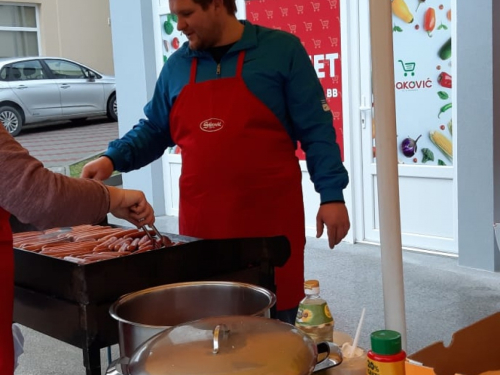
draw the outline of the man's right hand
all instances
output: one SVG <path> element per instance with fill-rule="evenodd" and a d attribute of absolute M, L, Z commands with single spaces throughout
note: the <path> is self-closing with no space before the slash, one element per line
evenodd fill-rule
<path fill-rule="evenodd" d="M 107 157 L 102 156 L 88 163 L 83 167 L 82 172 L 80 177 L 85 178 L 89 178 L 98 180 L 103 181 L 109 178 L 114 171 L 114 167 L 112 161 Z"/>

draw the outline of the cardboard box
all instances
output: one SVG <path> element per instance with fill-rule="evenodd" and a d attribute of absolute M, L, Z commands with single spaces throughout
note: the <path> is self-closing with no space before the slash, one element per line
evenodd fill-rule
<path fill-rule="evenodd" d="M 476 375 L 490 371 L 494 371 L 500 375 L 500 311 L 454 333 L 449 347 L 445 347 L 443 342 L 436 342 L 409 356 L 408 357 L 405 365 L 406 375 L 452 375 L 456 374 L 469 375 Z"/>

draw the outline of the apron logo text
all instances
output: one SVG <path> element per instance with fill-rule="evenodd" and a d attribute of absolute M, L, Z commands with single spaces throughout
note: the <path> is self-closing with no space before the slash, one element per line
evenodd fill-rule
<path fill-rule="evenodd" d="M 210 119 L 205 120 L 200 123 L 200 128 L 202 131 L 209 132 L 215 132 L 221 130 L 224 126 L 224 121 L 219 119 L 214 118 L 210 118 Z"/>

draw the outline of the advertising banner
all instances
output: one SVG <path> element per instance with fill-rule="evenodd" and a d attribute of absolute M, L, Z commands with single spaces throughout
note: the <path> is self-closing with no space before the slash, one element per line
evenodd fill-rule
<path fill-rule="evenodd" d="M 338 144 L 343 155 L 342 93 L 341 70 L 340 7 L 340 0 L 296 0 L 292 2 L 288 0 L 247 0 L 246 5 L 246 18 L 252 23 L 289 32 L 297 36 L 301 41 L 308 53 L 323 87 L 327 101 L 333 115 Z M 300 159 L 304 159 L 304 154 L 300 149 L 296 154 Z"/>
<path fill-rule="evenodd" d="M 453 127 L 451 112 L 452 102 L 451 92 L 452 88 L 451 65 L 451 0 L 428 1 L 422 0 L 392 0 L 393 24 L 395 86 L 396 94 L 396 115 L 399 163 L 429 165 L 453 165 L 452 141 Z"/>

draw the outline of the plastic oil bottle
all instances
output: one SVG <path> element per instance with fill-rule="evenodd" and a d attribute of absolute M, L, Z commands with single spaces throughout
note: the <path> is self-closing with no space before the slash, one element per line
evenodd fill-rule
<path fill-rule="evenodd" d="M 333 342 L 334 321 L 326 301 L 320 297 L 319 293 L 320 291 L 318 280 L 308 280 L 304 282 L 305 298 L 300 302 L 296 319 L 295 326 L 301 330 L 313 339 L 316 343 L 324 341 Z"/>

